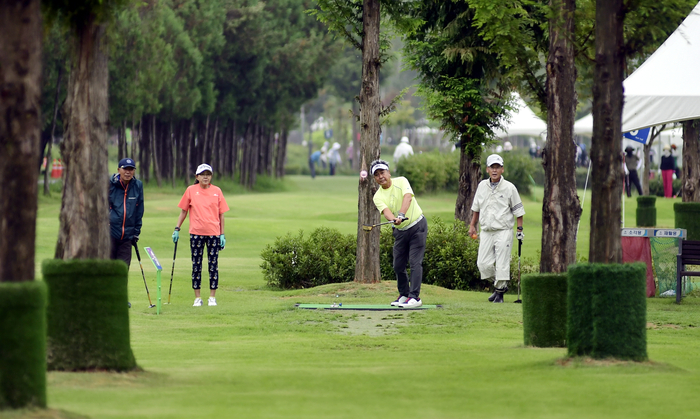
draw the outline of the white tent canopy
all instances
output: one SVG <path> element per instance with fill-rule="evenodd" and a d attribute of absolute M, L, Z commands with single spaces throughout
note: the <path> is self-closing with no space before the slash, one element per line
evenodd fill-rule
<path fill-rule="evenodd" d="M 510 113 L 509 121 L 504 124 L 504 130 L 495 130 L 496 136 L 500 138 L 519 135 L 540 137 L 546 133 L 547 127 L 546 123 L 541 119 L 529 108 L 518 94 L 514 92 L 515 110 Z"/>
<path fill-rule="evenodd" d="M 627 132 L 656 125 L 700 118 L 700 2 L 684 21 L 658 49 L 632 74 L 624 81 L 625 97 L 622 121 L 622 131 Z"/>

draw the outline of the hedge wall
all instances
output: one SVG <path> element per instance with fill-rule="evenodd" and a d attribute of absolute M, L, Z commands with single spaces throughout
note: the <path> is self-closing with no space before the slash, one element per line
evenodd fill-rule
<path fill-rule="evenodd" d="M 126 264 L 119 260 L 45 260 L 42 267 L 44 278 L 49 290 L 50 299 L 47 310 L 48 332 L 48 369 L 53 370 L 112 370 L 121 371 L 135 369 L 136 363 L 130 345 L 129 319 L 127 293 L 127 278 L 128 270 Z"/>
<path fill-rule="evenodd" d="M 655 206 L 656 202 L 656 196 L 637 196 L 636 222 L 636 226 L 641 227 L 652 227 L 656 226 L 657 215 L 657 211 Z"/>
<path fill-rule="evenodd" d="M 544 347 L 566 347 L 567 293 L 567 274 L 532 274 L 523 276 L 521 284 L 522 290 L 524 344 L 529 346 Z"/>
<path fill-rule="evenodd" d="M 567 344 L 569 356 L 578 356 L 589 355 L 596 359 L 613 358 L 638 361 L 647 360 L 646 341 L 646 266 L 641 262 L 631 264 L 573 264 L 568 271 L 567 328 Z"/>
<path fill-rule="evenodd" d="M 696 202 L 682 202 L 674 204 L 675 220 L 675 228 L 687 229 L 688 236 L 688 240 L 700 240 L 700 203 Z"/>
<path fill-rule="evenodd" d="M 38 281 L 26 281 L 24 282 L 8 282 L 0 283 L 0 408 L 46 407 L 46 308 L 47 296 L 45 283 Z"/>

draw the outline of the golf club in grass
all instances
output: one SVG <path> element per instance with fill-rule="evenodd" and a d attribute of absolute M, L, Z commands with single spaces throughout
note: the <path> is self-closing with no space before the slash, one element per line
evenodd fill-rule
<path fill-rule="evenodd" d="M 519 244 L 518 245 L 518 297 L 516 301 L 513 302 L 516 303 L 522 303 L 522 301 L 520 298 L 520 294 L 521 274 L 521 255 L 522 239 L 518 239 Z"/>
<path fill-rule="evenodd" d="M 147 285 L 144 272 L 142 265 L 139 251 L 137 246 L 136 243 L 133 243 L 134 247 L 136 251 L 137 258 L 141 269 L 143 279 L 147 294 L 149 302 L 149 308 L 153 308 L 156 306 L 152 304 L 150 297 L 150 294 Z"/>
<path fill-rule="evenodd" d="M 173 279 L 175 262 L 178 242 L 175 242 L 174 249 L 173 261 L 171 273 L 171 277 L 169 290 L 168 299 L 168 304 L 170 304 L 170 299 L 172 288 Z"/>
<path fill-rule="evenodd" d="M 363 227 L 362 227 L 364 231 L 370 231 L 375 227 L 384 225 L 389 224 L 394 224 L 394 221 L 389 221 L 381 223 L 370 225 L 363 225 Z M 407 218 L 402 218 L 403 220 L 407 220 Z"/>

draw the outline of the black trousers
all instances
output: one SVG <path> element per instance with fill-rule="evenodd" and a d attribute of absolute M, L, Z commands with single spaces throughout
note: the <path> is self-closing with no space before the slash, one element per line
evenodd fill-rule
<path fill-rule="evenodd" d="M 629 172 L 628 181 L 626 185 L 626 192 L 628 197 L 631 197 L 631 186 L 634 185 L 637 190 L 639 195 L 642 196 L 643 194 L 642 188 L 640 182 L 638 175 L 637 170 L 630 170 Z"/>
<path fill-rule="evenodd" d="M 126 240 L 111 238 L 111 251 L 110 258 L 114 260 L 123 260 L 127 265 L 129 268 L 132 256 L 132 247 L 133 245 L 131 240 Z"/>
<path fill-rule="evenodd" d="M 422 275 L 423 269 L 422 265 L 424 256 L 428 229 L 427 220 L 424 218 L 409 229 L 404 231 L 394 228 L 393 233 L 395 240 L 393 249 L 394 267 L 397 279 L 397 286 L 400 295 L 412 298 L 419 298 L 422 281 Z M 410 281 L 407 274 L 406 267 L 410 262 Z"/>

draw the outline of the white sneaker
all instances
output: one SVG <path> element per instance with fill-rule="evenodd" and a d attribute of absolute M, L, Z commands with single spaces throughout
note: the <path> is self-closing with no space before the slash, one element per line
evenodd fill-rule
<path fill-rule="evenodd" d="M 422 306 L 422 302 L 419 297 L 418 299 L 414 298 L 410 298 L 404 303 L 399 305 L 399 307 L 406 308 L 417 308 Z"/>
<path fill-rule="evenodd" d="M 208 306 L 217 306 L 216 298 L 214 297 L 209 297 L 208 300 Z"/>
<path fill-rule="evenodd" d="M 200 298 L 195 298 L 194 302 L 193 307 L 198 307 L 202 306 L 202 299 Z"/>
<path fill-rule="evenodd" d="M 389 305 L 394 306 L 399 306 L 402 304 L 406 303 L 407 300 L 408 302 L 408 297 L 402 296 L 401 296 L 394 301 Z"/>

